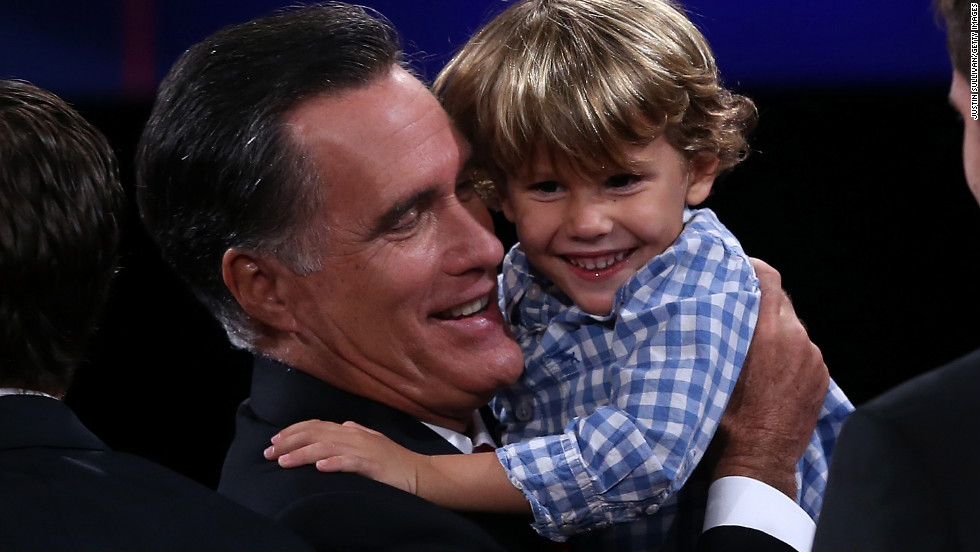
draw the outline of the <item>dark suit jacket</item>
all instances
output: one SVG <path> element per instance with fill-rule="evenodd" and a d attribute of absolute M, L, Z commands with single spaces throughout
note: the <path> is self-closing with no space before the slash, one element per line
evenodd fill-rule
<path fill-rule="evenodd" d="M 113 451 L 85 428 L 66 404 L 51 398 L 36 396 L 0 396 L 0 549 L 14 551 L 102 551 L 230 551 L 309 550 L 294 535 L 194 482 L 142 458 Z"/>
<path fill-rule="evenodd" d="M 240 407 L 236 423 L 236 435 L 223 468 L 219 491 L 247 507 L 276 519 L 309 541 L 319 550 L 541 550 L 550 542 L 537 536 L 530 527 L 531 517 L 482 514 L 464 516 L 384 484 L 353 474 L 323 474 L 311 466 L 285 469 L 263 458 L 262 453 L 275 433 L 291 424 L 310 419 L 342 422 L 351 420 L 378 431 L 407 448 L 428 455 L 460 453 L 450 443 L 414 418 L 390 407 L 340 390 L 302 372 L 258 356 L 254 368 L 251 395 Z"/>
<path fill-rule="evenodd" d="M 980 551 L 980 540 L 976 526 L 980 517 L 980 415 L 980 349 L 944 367 L 911 380 L 858 409 L 845 424 L 833 458 L 827 491 L 815 538 L 814 551 Z"/>
<path fill-rule="evenodd" d="M 732 526 L 719 526 L 706 531 L 699 540 L 697 550 L 701 552 L 796 552 L 793 547 L 761 531 L 744 527 Z"/>

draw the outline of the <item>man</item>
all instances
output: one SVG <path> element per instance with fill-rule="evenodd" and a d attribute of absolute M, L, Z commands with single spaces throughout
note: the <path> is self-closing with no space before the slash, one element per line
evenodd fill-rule
<path fill-rule="evenodd" d="M 976 459 L 980 454 L 977 391 L 980 387 L 980 349 L 941 368 L 911 380 L 858 409 L 845 425 L 831 469 L 826 499 L 814 542 L 815 551 L 859 550 L 868 552 L 913 550 L 974 551 L 980 549 L 980 539 L 974 526 L 980 517 L 977 495 L 980 490 Z M 980 203 L 980 124 L 970 113 L 971 96 L 967 77 L 970 73 L 970 3 L 965 0 L 940 0 L 937 4 L 946 22 L 947 42 L 954 68 L 949 100 L 964 121 L 963 161 L 967 184 Z"/>
<path fill-rule="evenodd" d="M 143 219 L 167 260 L 223 324 L 232 342 L 256 353 L 251 397 L 239 410 L 236 437 L 225 463 L 219 490 L 251 508 L 280 520 L 320 549 L 537 550 L 544 544 L 528 530 L 529 517 L 466 515 L 442 509 L 415 496 L 352 474 L 320 474 L 312 466 L 285 471 L 262 457 L 272 435 L 292 423 L 312 418 L 362 423 L 414 451 L 429 454 L 467 453 L 484 424 L 476 413 L 499 388 L 515 381 L 523 367 L 519 348 L 506 336 L 496 304 L 495 268 L 504 254 L 485 208 L 473 194 L 466 146 L 430 92 L 403 68 L 396 33 L 383 19 L 351 5 L 331 3 L 291 10 L 220 31 L 184 54 L 165 79 L 141 142 L 138 163 L 139 203 Z M 741 475 L 758 478 L 795 497 L 794 467 L 812 430 L 827 383 L 826 367 L 795 317 L 773 270 L 762 267 L 765 301 L 743 387 L 722 430 L 716 476 Z"/>
<path fill-rule="evenodd" d="M 140 458 L 112 451 L 90 432 L 61 400 L 104 306 L 116 264 L 124 197 L 112 151 L 102 135 L 55 95 L 24 82 L 0 81 L 0 370 L 0 542 L 5 550 L 79 551 L 268 550 L 307 550 L 293 535 L 190 480 Z"/>

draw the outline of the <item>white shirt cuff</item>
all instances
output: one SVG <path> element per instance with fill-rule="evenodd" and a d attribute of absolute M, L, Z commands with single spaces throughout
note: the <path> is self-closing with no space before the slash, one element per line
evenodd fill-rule
<path fill-rule="evenodd" d="M 709 489 L 707 510 L 704 525 L 704 531 L 717 526 L 741 526 L 761 531 L 788 544 L 799 552 L 810 552 L 816 525 L 797 503 L 781 492 L 757 480 L 739 476 L 730 476 L 715 480 Z"/>

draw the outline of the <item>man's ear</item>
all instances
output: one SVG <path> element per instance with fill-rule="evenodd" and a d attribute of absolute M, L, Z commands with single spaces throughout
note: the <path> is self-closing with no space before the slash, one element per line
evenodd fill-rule
<path fill-rule="evenodd" d="M 705 201 L 710 193 L 715 179 L 718 173 L 718 168 L 720 161 L 717 155 L 707 152 L 699 152 L 689 161 L 689 183 L 685 201 L 689 205 L 697 205 Z"/>
<path fill-rule="evenodd" d="M 284 288 L 288 283 L 288 276 L 293 273 L 286 267 L 274 259 L 256 256 L 250 253 L 232 248 L 226 251 L 222 260 L 222 274 L 224 283 L 241 306 L 249 316 L 280 331 L 292 333 L 298 331 L 297 322 L 283 294 Z"/>

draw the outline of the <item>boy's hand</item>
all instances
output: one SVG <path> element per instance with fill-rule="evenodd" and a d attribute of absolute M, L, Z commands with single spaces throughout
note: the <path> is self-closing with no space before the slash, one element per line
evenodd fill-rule
<path fill-rule="evenodd" d="M 340 424 L 317 420 L 310 420 L 292 425 L 271 438 L 272 445 L 263 452 L 267 460 L 277 460 L 281 467 L 290 468 L 314 463 L 320 472 L 337 472 L 356 473 L 417 495 L 420 467 L 430 461 L 429 457 L 408 450 L 395 443 L 380 433 L 350 421 Z"/>

